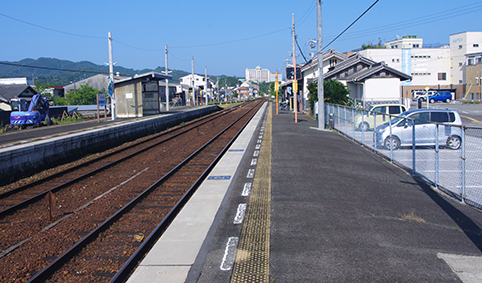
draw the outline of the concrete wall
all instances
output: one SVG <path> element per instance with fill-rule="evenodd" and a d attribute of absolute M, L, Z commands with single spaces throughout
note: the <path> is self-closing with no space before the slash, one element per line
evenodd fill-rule
<path fill-rule="evenodd" d="M 100 128 L 82 131 L 62 136 L 55 137 L 48 139 L 35 141 L 6 148 L 0 149 L 0 184 L 6 184 L 12 181 L 31 174 L 48 168 L 57 166 L 65 162 L 74 160 L 85 156 L 91 154 L 112 148 L 126 142 L 151 134 L 162 131 L 168 128 L 178 125 L 182 122 L 189 121 L 202 116 L 218 111 L 220 108 L 216 106 L 209 106 L 188 111 L 167 115 L 151 117 L 129 122 L 113 124 Z"/>

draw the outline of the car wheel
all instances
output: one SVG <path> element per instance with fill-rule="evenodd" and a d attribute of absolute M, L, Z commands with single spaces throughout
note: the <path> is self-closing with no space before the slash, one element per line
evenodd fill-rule
<path fill-rule="evenodd" d="M 449 99 L 448 97 L 445 101 L 446 103 L 450 103 L 451 101 L 450 97 Z"/>
<path fill-rule="evenodd" d="M 430 99 L 430 103 L 434 103 L 436 101 L 433 99 L 434 98 Z"/>
<path fill-rule="evenodd" d="M 369 128 L 369 124 L 367 122 L 363 122 L 359 124 L 359 130 L 362 131 L 367 131 Z"/>
<path fill-rule="evenodd" d="M 386 138 L 384 144 L 385 148 L 386 148 L 389 150 L 397 150 L 400 146 L 400 141 L 398 137 L 394 136 L 390 136 Z"/>
<path fill-rule="evenodd" d="M 460 137 L 456 135 L 451 135 L 447 140 L 446 144 L 449 149 L 456 150 L 460 148 L 461 146 L 461 137 Z"/>

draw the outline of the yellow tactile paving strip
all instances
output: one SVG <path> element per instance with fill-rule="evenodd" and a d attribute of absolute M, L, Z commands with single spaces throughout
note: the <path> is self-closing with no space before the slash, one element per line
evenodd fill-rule
<path fill-rule="evenodd" d="M 257 165 L 248 204 L 236 255 L 231 282 L 269 282 L 269 259 L 270 237 L 270 210 L 271 188 L 271 148 L 272 138 L 271 133 L 272 111 L 270 106 L 267 117 Z"/>

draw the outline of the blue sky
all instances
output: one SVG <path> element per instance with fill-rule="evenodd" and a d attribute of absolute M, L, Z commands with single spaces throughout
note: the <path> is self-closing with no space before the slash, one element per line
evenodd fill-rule
<path fill-rule="evenodd" d="M 168 44 L 169 52 L 168 67 L 172 69 L 191 71 L 191 56 L 194 56 L 194 72 L 203 74 L 206 65 L 209 75 L 224 75 L 244 77 L 246 68 L 254 68 L 258 65 L 271 71 L 283 71 L 292 49 L 291 26 L 293 12 L 295 16 L 297 38 L 304 55 L 308 57 L 308 40 L 317 37 L 317 22 L 316 0 L 278 1 L 246 0 L 242 1 L 220 0 L 193 1 L 189 0 L 128 1 L 120 0 L 83 1 L 47 0 L 8 1 L 4 0 L 0 9 L 0 61 L 16 61 L 26 58 L 52 57 L 76 62 L 85 60 L 98 64 L 108 63 L 108 32 L 112 32 L 114 61 L 124 67 L 137 69 L 154 68 L 165 65 L 164 45 Z M 482 1 L 460 0 L 407 0 L 403 1 L 381 0 L 342 36 L 330 46 L 326 46 L 330 42 L 376 1 L 372 0 L 324 0 L 322 6 L 323 46 L 343 53 L 358 48 L 363 44 L 378 43 L 379 38 L 384 42 L 406 35 L 417 35 L 424 39 L 424 44 L 449 43 L 449 35 L 466 31 L 481 31 L 480 16 L 482 9 Z M 304 62 L 302 55 L 298 53 L 297 62 Z"/>

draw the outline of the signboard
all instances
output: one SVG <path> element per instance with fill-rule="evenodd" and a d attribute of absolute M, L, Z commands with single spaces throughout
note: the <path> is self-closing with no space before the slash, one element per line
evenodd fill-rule
<path fill-rule="evenodd" d="M 108 93 L 110 97 L 113 97 L 114 91 L 114 83 L 111 77 L 109 80 L 108 89 Z"/>
<path fill-rule="evenodd" d="M 289 80 L 294 80 L 294 67 L 286 67 L 286 79 Z M 296 70 L 296 78 L 297 80 L 302 79 L 301 72 L 301 68 L 297 67 Z"/>
<path fill-rule="evenodd" d="M 279 91 L 279 83 L 277 82 L 275 82 L 275 91 Z"/>
<path fill-rule="evenodd" d="M 105 106 L 106 104 L 106 94 L 98 94 L 98 105 L 101 106 Z"/>

